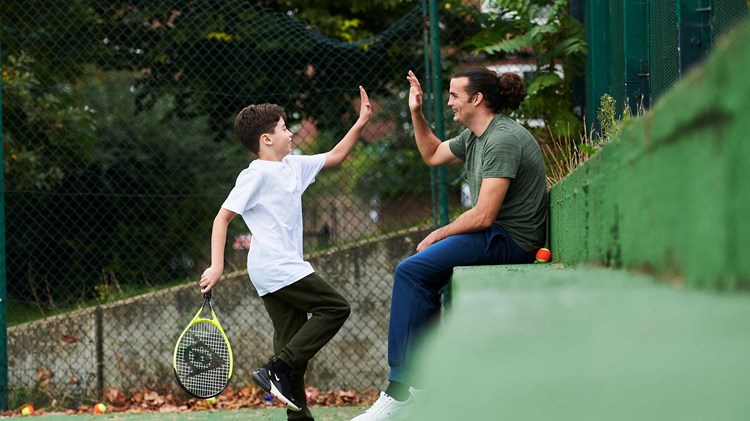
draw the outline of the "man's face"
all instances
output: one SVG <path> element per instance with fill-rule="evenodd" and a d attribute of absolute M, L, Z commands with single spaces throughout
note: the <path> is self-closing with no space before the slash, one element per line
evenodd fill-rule
<path fill-rule="evenodd" d="M 282 116 L 278 121 L 273 133 L 268 133 L 268 135 L 273 141 L 272 148 L 278 153 L 284 156 L 290 153 L 292 149 L 292 140 L 293 134 L 288 129 Z"/>
<path fill-rule="evenodd" d="M 469 81 L 467 77 L 460 77 L 458 78 L 454 78 L 450 81 L 448 106 L 452 108 L 454 115 L 453 121 L 463 125 L 468 120 L 474 109 L 470 101 L 471 99 L 466 90 Z"/>

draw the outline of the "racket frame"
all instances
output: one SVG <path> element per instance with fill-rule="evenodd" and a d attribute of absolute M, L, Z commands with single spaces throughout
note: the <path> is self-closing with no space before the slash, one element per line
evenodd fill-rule
<path fill-rule="evenodd" d="M 203 303 L 194 317 L 180 335 L 176 343 L 173 353 L 172 366 L 178 383 L 183 390 L 195 398 L 206 399 L 219 395 L 228 385 L 233 373 L 233 355 L 230 342 L 219 321 L 214 311 L 211 299 L 211 290 L 204 295 Z M 220 391 L 214 394 L 207 396 L 199 396 L 187 389 L 182 383 L 178 374 L 177 361 L 178 349 L 182 339 L 192 326 L 198 323 L 208 323 L 216 327 L 221 334 L 227 346 L 228 350 L 229 369 L 226 382 Z M 213 318 L 209 319 L 201 317 L 207 303 L 212 317 Z"/>

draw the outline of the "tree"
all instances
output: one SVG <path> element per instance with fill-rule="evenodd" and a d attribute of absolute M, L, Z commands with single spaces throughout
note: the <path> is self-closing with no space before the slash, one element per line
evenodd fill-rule
<path fill-rule="evenodd" d="M 534 61 L 536 70 L 526 86 L 529 96 L 518 113 L 519 117 L 527 119 L 542 118 L 556 135 L 566 137 L 577 134 L 582 126 L 579 119 L 572 111 L 572 80 L 580 71 L 585 61 L 586 46 L 582 25 L 568 13 L 569 0 L 492 0 L 485 3 L 485 12 L 474 9 L 473 16 L 485 29 L 474 36 L 468 43 L 477 51 L 491 58 L 525 57 Z"/>
<path fill-rule="evenodd" d="M 68 90 L 58 87 L 44 88 L 35 75 L 35 61 L 23 53 L 19 56 L 7 56 L 2 65 L 3 94 L 3 155 L 6 174 L 5 185 L 7 190 L 37 190 L 50 191 L 55 189 L 66 175 L 74 173 L 87 160 L 86 149 L 94 139 L 90 111 L 77 104 L 76 95 Z M 48 152 L 55 149 L 55 153 Z"/>
<path fill-rule="evenodd" d="M 352 43 L 344 43 L 323 34 L 314 26 L 290 16 L 252 3 L 225 0 L 178 3 L 157 1 L 131 6 L 129 2 L 106 2 L 92 10 L 97 19 L 96 32 L 100 51 L 98 65 L 103 68 L 142 69 L 144 73 L 137 86 L 139 110 L 147 110 L 163 93 L 176 97 L 174 112 L 182 116 L 206 115 L 216 141 L 222 140 L 223 130 L 239 109 L 251 102 L 276 102 L 285 107 L 292 121 L 314 116 L 319 130 L 338 130 L 340 116 L 347 109 L 349 93 L 356 92 L 357 84 L 378 88 L 401 76 L 406 66 L 420 63 L 421 19 L 416 9 L 400 19 L 385 33 Z"/>
<path fill-rule="evenodd" d="M 33 0 L 5 1 L 0 9 L 0 38 L 3 42 L 1 55 L 3 86 L 3 140 L 6 188 L 53 190 L 66 175 L 75 172 L 80 163 L 86 161 L 85 148 L 93 141 L 90 113 L 80 105 L 72 83 L 88 73 L 91 38 L 88 34 L 89 16 L 84 3 L 77 1 L 55 2 L 42 5 Z M 49 152 L 58 149 L 54 154 Z"/>
<path fill-rule="evenodd" d="M 260 2 L 273 9 L 288 13 L 293 17 L 310 22 L 324 34 L 348 42 L 356 41 L 368 38 L 387 29 L 391 25 L 414 8 L 415 2 L 403 0 L 383 0 L 377 1 L 365 0 L 264 0 Z"/>

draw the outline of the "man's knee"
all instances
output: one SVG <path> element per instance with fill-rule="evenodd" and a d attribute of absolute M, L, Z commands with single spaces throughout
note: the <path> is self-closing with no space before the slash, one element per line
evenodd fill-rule
<path fill-rule="evenodd" d="M 398 264 L 394 272 L 394 281 L 398 283 L 412 278 L 414 273 L 413 268 L 413 264 L 411 259 L 406 259 Z"/>

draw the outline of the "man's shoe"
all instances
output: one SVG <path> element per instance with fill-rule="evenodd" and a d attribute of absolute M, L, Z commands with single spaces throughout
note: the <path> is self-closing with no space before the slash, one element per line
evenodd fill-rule
<path fill-rule="evenodd" d="M 267 392 L 274 396 L 294 411 L 300 411 L 301 407 L 294 397 L 292 387 L 291 376 L 285 373 L 280 372 L 273 368 L 272 362 L 252 372 L 252 376 L 257 385 Z"/>
<path fill-rule="evenodd" d="M 368 409 L 362 414 L 350 421 L 381 421 L 406 420 L 410 414 L 413 405 L 414 397 L 410 396 L 405 402 L 399 402 L 382 391 L 378 400 Z"/>

